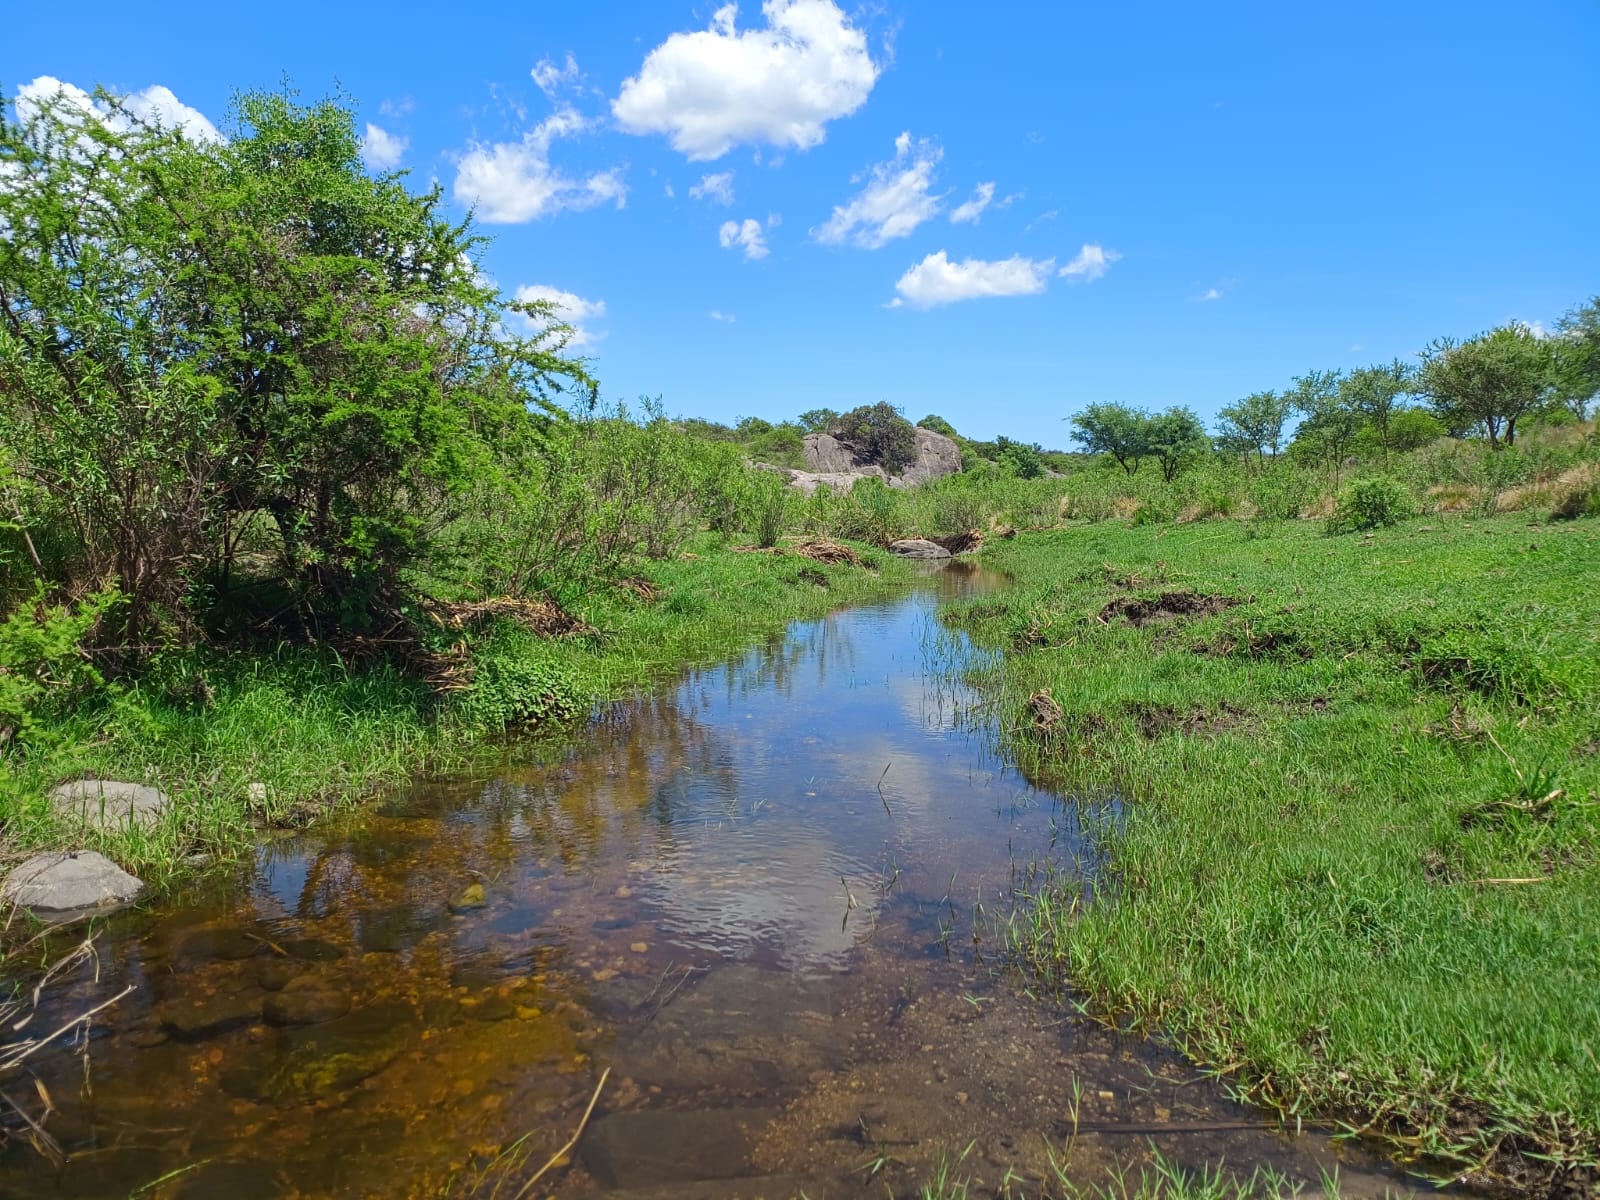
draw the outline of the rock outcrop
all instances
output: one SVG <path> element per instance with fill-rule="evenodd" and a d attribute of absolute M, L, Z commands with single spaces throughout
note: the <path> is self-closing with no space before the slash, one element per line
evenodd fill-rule
<path fill-rule="evenodd" d="M 804 453 L 807 467 L 805 471 L 766 467 L 786 475 L 791 485 L 809 495 L 824 483 L 835 491 L 848 492 L 859 479 L 877 477 L 893 488 L 911 487 L 962 471 L 960 446 L 946 436 L 918 427 L 916 431 L 916 458 L 897 475 L 891 475 L 880 466 L 861 457 L 847 444 L 828 434 L 810 434 L 804 438 Z"/>

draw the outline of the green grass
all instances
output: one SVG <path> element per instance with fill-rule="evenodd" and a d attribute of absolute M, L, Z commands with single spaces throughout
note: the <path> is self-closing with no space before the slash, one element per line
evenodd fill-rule
<path fill-rule="evenodd" d="M 621 697 L 688 665 L 718 661 L 796 620 L 817 617 L 842 605 L 881 596 L 902 586 L 908 574 L 901 563 L 874 555 L 878 569 L 825 566 L 797 556 L 735 553 L 705 537 L 683 558 L 649 564 L 645 572 L 660 594 L 650 600 L 623 589 L 597 593 L 572 606 L 594 634 L 541 639 L 504 625 L 474 636 L 475 687 L 442 703 L 425 685 L 388 665 L 353 667 L 332 654 L 287 648 L 270 654 L 186 655 L 152 661 L 140 675 L 46 720 L 24 753 L 14 747 L 0 757 L 0 851 L 7 855 L 67 843 L 96 847 L 158 885 L 194 853 L 230 856 L 249 848 L 263 826 L 299 824 L 419 770 L 458 767 L 503 742 L 506 713 L 583 716 L 594 702 Z M 55 783 L 83 775 L 154 783 L 174 796 L 174 814 L 154 830 L 82 836 L 54 821 L 44 796 Z"/>
<path fill-rule="evenodd" d="M 1406 523 L 1370 536 L 1327 537 L 1320 525 L 1205 523 L 1156 529 L 1097 524 L 991 546 L 985 557 L 1016 585 L 946 614 L 1006 653 L 988 678 L 1009 743 L 1024 764 L 1084 799 L 1120 798 L 1121 819 L 1100 821 L 1107 863 L 1086 904 L 1071 883 L 1052 884 L 1015 922 L 1016 949 L 1042 973 L 1112 1020 L 1165 1031 L 1188 1055 L 1291 1117 L 1332 1116 L 1414 1154 L 1447 1158 L 1453 1170 L 1541 1171 L 1534 1155 L 1572 1164 L 1600 1161 L 1600 569 L 1600 529 L 1587 520 L 1552 526 L 1505 518 Z M 1218 612 L 1132 624 L 1113 603 L 1186 590 L 1228 599 Z"/>

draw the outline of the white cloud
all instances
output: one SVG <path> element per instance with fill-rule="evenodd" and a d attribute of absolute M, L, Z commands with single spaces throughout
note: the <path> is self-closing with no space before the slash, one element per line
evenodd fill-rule
<path fill-rule="evenodd" d="M 1223 292 L 1215 286 L 1206 290 L 1198 299 L 1203 302 L 1211 302 L 1220 300 L 1223 296 Z"/>
<path fill-rule="evenodd" d="M 734 203 L 733 171 L 705 175 L 699 184 L 691 186 L 690 195 L 695 198 L 708 199 L 726 206 Z"/>
<path fill-rule="evenodd" d="M 397 99 L 393 98 L 386 99 L 379 104 L 379 114 L 392 119 L 400 118 L 410 114 L 416 107 L 416 101 L 409 95 Z"/>
<path fill-rule="evenodd" d="M 905 236 L 939 212 L 942 198 L 929 193 L 943 151 L 929 139 L 913 141 L 908 131 L 897 137 L 895 158 L 871 168 L 865 188 L 847 204 L 835 207 L 829 221 L 811 232 L 821 244 L 839 244 L 849 240 L 864 248 L 875 249 L 896 238 Z"/>
<path fill-rule="evenodd" d="M 976 223 L 992 201 L 996 185 L 992 182 L 983 182 L 978 185 L 972 198 L 958 207 L 950 213 L 949 220 L 953 223 Z"/>
<path fill-rule="evenodd" d="M 398 166 L 409 145 L 409 138 L 388 133 L 378 126 L 369 122 L 362 143 L 362 156 L 369 168 L 381 171 L 392 170 Z"/>
<path fill-rule="evenodd" d="M 516 290 L 515 297 L 518 302 L 547 304 L 551 306 L 553 322 L 568 325 L 571 331 L 565 344 L 566 349 L 578 349 L 592 345 L 604 336 L 585 326 L 585 322 L 604 318 L 606 311 L 605 302 L 587 300 L 571 292 L 544 285 L 523 285 Z M 552 321 L 520 313 L 523 324 L 529 333 L 538 333 L 549 327 Z"/>
<path fill-rule="evenodd" d="M 1044 291 L 1055 264 L 1055 259 L 1033 260 L 1017 255 L 1004 260 L 988 261 L 969 258 L 953 264 L 942 250 L 928 256 L 907 271 L 895 285 L 899 295 L 890 305 L 897 308 L 903 301 L 922 309 L 975 298 L 1038 294 Z"/>
<path fill-rule="evenodd" d="M 577 83 L 582 77 L 573 53 L 567 52 L 563 65 L 558 66 L 547 59 L 541 59 L 532 69 L 530 73 L 537 86 L 549 97 L 553 98 L 563 86 Z"/>
<path fill-rule="evenodd" d="M 212 122 L 197 110 L 179 101 L 171 90 L 161 85 L 153 85 L 121 97 L 122 105 L 131 117 L 172 130 L 180 130 L 193 141 L 217 143 L 224 140 Z M 49 76 L 39 76 L 29 83 L 18 86 L 16 93 L 16 111 L 19 118 L 24 119 L 52 100 L 67 111 L 94 117 L 113 129 L 126 130 L 130 122 L 105 103 L 95 99 L 82 89 Z"/>
<path fill-rule="evenodd" d="M 807 149 L 824 141 L 826 122 L 852 114 L 866 102 L 880 71 L 869 55 L 866 37 L 831 0 L 764 0 L 765 28 L 736 30 L 737 4 L 729 3 L 715 10 L 709 29 L 672 35 L 648 54 L 638 74 L 626 79 L 611 109 L 621 128 L 631 134 L 665 134 L 674 148 L 694 161 L 717 159 L 740 143 Z"/>
<path fill-rule="evenodd" d="M 1088 243 L 1083 245 L 1079 253 L 1058 272 L 1060 276 L 1071 279 L 1075 282 L 1092 282 L 1104 276 L 1112 264 L 1122 257 L 1120 253 L 1114 250 L 1107 250 L 1097 243 Z"/>
<path fill-rule="evenodd" d="M 708 314 L 709 318 L 716 322 L 727 323 L 735 323 L 737 319 L 735 315 L 723 312 L 713 309 Z"/>
<path fill-rule="evenodd" d="M 741 222 L 730 220 L 723 223 L 719 231 L 720 246 L 726 248 L 740 247 L 746 261 L 764 258 L 770 251 L 766 243 L 762 224 L 751 217 Z M 769 218 L 769 225 L 778 223 L 775 218 Z"/>
<path fill-rule="evenodd" d="M 578 179 L 567 175 L 550 163 L 550 148 L 555 141 L 581 134 L 591 124 L 572 107 L 563 106 L 516 142 L 473 145 L 459 162 L 453 193 L 458 201 L 474 206 L 480 219 L 490 223 L 521 223 L 565 210 L 584 210 L 611 201 L 620 209 L 625 205 L 626 186 L 617 167 Z"/>

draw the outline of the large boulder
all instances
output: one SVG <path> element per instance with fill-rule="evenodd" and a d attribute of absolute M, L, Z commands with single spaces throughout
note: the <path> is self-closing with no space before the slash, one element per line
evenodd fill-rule
<path fill-rule="evenodd" d="M 50 800 L 58 816 L 69 823 L 82 824 L 97 830 L 123 830 L 133 827 L 150 828 L 158 823 L 170 803 L 168 795 L 156 788 L 132 783 L 98 779 L 84 779 L 61 784 L 50 792 Z"/>
<path fill-rule="evenodd" d="M 920 559 L 944 559 L 952 557 L 951 551 L 932 541 L 924 539 L 902 539 L 891 542 L 888 548 L 891 553 L 901 557 Z"/>
<path fill-rule="evenodd" d="M 60 912 L 116 906 L 132 901 L 142 889 L 143 883 L 95 851 L 67 851 L 41 854 L 28 859 L 13 869 L 0 884 L 0 900 L 41 912 Z"/>
<path fill-rule="evenodd" d="M 881 479 L 890 487 L 901 488 L 918 485 L 962 471 L 960 447 L 951 439 L 936 432 L 918 427 L 916 432 L 917 457 L 897 475 L 891 475 L 880 465 L 862 458 L 847 444 L 828 434 L 809 434 L 803 443 L 807 471 L 787 471 L 791 485 L 810 495 L 822 483 L 837 491 L 848 492 L 859 479 L 873 477 Z"/>

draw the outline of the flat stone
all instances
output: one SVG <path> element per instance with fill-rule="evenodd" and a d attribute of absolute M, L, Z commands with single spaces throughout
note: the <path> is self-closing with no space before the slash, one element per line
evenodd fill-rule
<path fill-rule="evenodd" d="M 13 869 L 0 885 L 0 900 L 42 912 L 60 912 L 122 905 L 133 900 L 143 888 L 142 882 L 96 851 L 66 851 L 40 854 L 28 859 Z"/>
<path fill-rule="evenodd" d="M 79 822 L 98 830 L 119 830 L 136 827 L 149 828 L 156 825 L 169 807 L 170 798 L 157 788 L 126 782 L 95 779 L 69 781 L 51 790 L 50 800 L 58 816 L 68 821 Z"/>
<path fill-rule="evenodd" d="M 659 1110 L 611 1113 L 591 1123 L 579 1149 L 584 1166 L 607 1189 L 643 1187 L 652 1184 L 727 1179 L 750 1173 L 755 1138 L 776 1114 L 772 1111 L 717 1109 L 694 1111 Z"/>
<path fill-rule="evenodd" d="M 889 544 L 890 553 L 903 557 L 921 559 L 941 559 L 951 557 L 950 551 L 944 547 L 925 539 L 900 539 Z"/>

